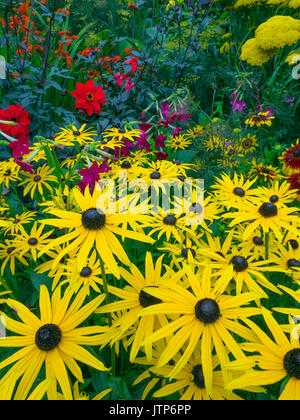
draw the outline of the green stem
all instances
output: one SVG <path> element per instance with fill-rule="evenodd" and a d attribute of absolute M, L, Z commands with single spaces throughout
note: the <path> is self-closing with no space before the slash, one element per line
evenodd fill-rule
<path fill-rule="evenodd" d="M 265 259 L 268 260 L 269 258 L 269 232 L 266 232 L 265 235 Z"/>

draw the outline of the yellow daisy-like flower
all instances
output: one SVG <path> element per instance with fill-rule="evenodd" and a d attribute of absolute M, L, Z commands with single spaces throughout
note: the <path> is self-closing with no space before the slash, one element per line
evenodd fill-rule
<path fill-rule="evenodd" d="M 70 170 L 74 169 L 75 165 L 78 164 L 78 160 L 80 159 L 80 154 L 76 155 L 74 155 L 67 158 L 62 161 L 60 166 L 63 167 L 67 167 L 68 170 Z"/>
<path fill-rule="evenodd" d="M 20 256 L 14 241 L 6 239 L 7 240 L 3 240 L 0 244 L 0 259 L 2 260 L 1 265 L 1 275 L 3 276 L 5 268 L 9 263 L 10 270 L 13 275 L 15 274 L 16 262 L 16 261 L 20 261 L 23 265 L 27 266 L 29 265 L 25 259 L 21 256 Z"/>
<path fill-rule="evenodd" d="M 184 150 L 188 148 L 192 143 L 192 140 L 188 139 L 185 135 L 181 135 L 177 136 L 171 136 L 166 142 L 166 146 L 176 151 L 180 150 Z"/>
<path fill-rule="evenodd" d="M 223 217 L 233 219 L 229 226 L 232 227 L 242 223 L 247 223 L 248 224 L 244 232 L 244 238 L 245 240 L 250 237 L 257 228 L 261 228 L 265 234 L 271 232 L 273 232 L 276 238 L 281 241 L 283 237 L 283 233 L 282 230 L 297 234 L 297 228 L 291 224 L 293 223 L 297 214 L 298 208 L 294 207 L 279 207 L 273 203 L 264 201 L 258 198 L 252 203 L 239 204 L 238 211 L 224 214 Z"/>
<path fill-rule="evenodd" d="M 43 365 L 45 364 L 46 378 L 55 378 L 49 387 L 47 393 L 49 400 L 57 400 L 57 381 L 64 396 L 68 400 L 73 400 L 73 396 L 66 368 L 66 365 L 78 381 L 83 382 L 82 373 L 77 361 L 84 363 L 100 371 L 108 370 L 101 362 L 84 349 L 81 345 L 98 345 L 98 335 L 103 331 L 103 327 L 94 327 L 76 328 L 97 309 L 104 299 L 103 294 L 83 306 L 84 294 L 79 292 L 71 304 L 73 293 L 67 290 L 62 297 L 60 288 L 56 288 L 51 300 L 46 286 L 41 286 L 39 303 L 40 313 L 40 318 L 33 314 L 26 306 L 19 302 L 11 299 L 7 300 L 8 305 L 16 310 L 20 321 L 16 321 L 3 313 L 6 329 L 19 335 L 13 336 L 8 336 L 0 340 L 0 347 L 21 348 L 17 352 L 0 362 L 0 370 L 14 364 L 0 380 L 0 396 L 4 389 L 7 393 L 7 385 L 13 374 L 14 382 L 10 387 L 10 393 L 13 394 L 15 385 L 20 378 L 13 398 L 22 400 L 26 398 Z"/>
<path fill-rule="evenodd" d="M 4 227 L 4 233 L 8 233 L 12 234 L 16 233 L 23 232 L 24 228 L 23 226 L 32 222 L 36 216 L 36 212 L 33 212 L 29 211 L 17 216 L 4 219 L 0 219 L 0 229 Z"/>
<path fill-rule="evenodd" d="M 95 252 L 94 250 L 88 260 L 78 268 L 76 259 L 71 259 L 66 263 L 65 268 L 63 275 L 67 279 L 61 284 L 68 283 L 76 294 L 81 287 L 85 291 L 86 295 L 90 295 L 90 289 L 91 289 L 98 293 L 102 293 L 98 285 L 102 285 L 104 281 L 100 278 L 102 273 L 101 268 L 100 262 L 97 258 L 96 250 Z M 106 274 L 109 272 L 106 270 Z"/>
<path fill-rule="evenodd" d="M 225 150 L 225 143 L 228 142 L 228 139 L 220 137 L 221 136 L 215 135 L 213 135 L 208 138 L 208 139 L 204 141 L 204 145 L 207 151 L 214 151 L 217 149 Z"/>
<path fill-rule="evenodd" d="M 175 393 L 179 392 L 181 401 L 182 400 L 242 400 L 242 398 L 232 392 L 225 389 L 224 386 L 224 378 L 222 372 L 219 368 L 219 361 L 217 356 L 212 356 L 212 388 L 211 393 L 207 392 L 202 363 L 200 347 L 196 349 L 185 366 L 175 377 L 173 382 L 162 387 L 152 395 L 155 398 L 162 398 Z M 168 378 L 172 370 L 172 365 L 152 370 L 153 374 L 158 373 L 166 378 Z M 250 391 L 257 392 L 261 392 L 263 388 L 253 387 Z M 232 373 L 228 373 L 227 376 L 228 380 L 233 377 Z"/>
<path fill-rule="evenodd" d="M 157 249 L 161 251 L 169 254 L 172 259 L 172 261 L 176 266 L 179 270 L 181 268 L 183 263 L 194 264 L 199 261 L 203 258 L 199 252 L 198 247 L 199 242 L 195 236 L 188 233 L 184 234 L 180 231 L 180 240 L 178 244 L 173 244 L 169 242 L 164 242 L 164 247 Z"/>
<path fill-rule="evenodd" d="M 265 259 L 265 255 L 266 251 L 265 246 L 265 239 L 260 229 L 255 230 L 252 235 L 245 240 L 244 237 L 245 226 L 240 226 L 233 232 L 233 236 L 237 242 L 237 246 L 245 256 L 249 255 L 253 256 L 255 260 Z M 269 244 L 271 253 L 275 247 L 275 243 L 273 244 L 274 241 Z"/>
<path fill-rule="evenodd" d="M 0 162 L 0 184 L 4 184 L 6 188 L 9 188 L 10 183 L 15 181 L 20 180 L 19 171 L 20 173 L 20 166 L 15 163 L 14 160 L 15 159 L 11 159 L 7 161 Z"/>
<path fill-rule="evenodd" d="M 258 145 L 258 140 L 255 135 L 252 135 L 248 133 L 247 137 L 241 138 L 239 141 L 239 152 L 241 152 L 244 154 L 248 154 L 252 153 L 257 149 Z"/>
<path fill-rule="evenodd" d="M 300 280 L 300 248 L 293 248 L 294 242 L 293 240 L 288 243 L 288 247 L 283 246 L 282 244 L 278 243 L 272 254 L 272 261 L 275 265 L 274 270 L 280 271 L 285 273 L 293 279 L 293 280 L 298 281 Z"/>
<path fill-rule="evenodd" d="M 272 124 L 272 120 L 276 118 L 268 113 L 270 112 L 260 112 L 257 114 L 253 115 L 244 122 L 252 127 L 261 127 L 262 125 L 266 125 L 270 127 Z"/>
<path fill-rule="evenodd" d="M 245 386 L 257 385 L 264 386 L 273 384 L 287 380 L 284 388 L 278 400 L 300 400 L 300 350 L 299 337 L 296 338 L 291 332 L 289 340 L 270 312 L 263 308 L 261 310 L 265 321 L 272 335 L 272 338 L 259 328 L 256 324 L 249 320 L 244 320 L 257 336 L 256 341 L 243 345 L 245 350 L 259 353 L 254 358 L 257 365 L 260 369 L 259 371 L 254 370 L 233 381 L 226 385 L 226 389 L 230 390 L 235 389 L 241 389 Z M 291 331 L 295 325 L 291 323 Z M 243 365 L 239 364 L 240 368 Z"/>
<path fill-rule="evenodd" d="M 134 142 L 136 137 L 141 137 L 142 133 L 143 132 L 139 129 L 126 130 L 122 129 L 115 128 L 111 128 L 106 130 L 102 133 L 103 138 L 106 139 L 111 139 L 111 141 L 115 142 L 115 146 L 118 147 L 124 145 L 123 139 L 124 140 L 126 139 L 132 142 Z"/>
<path fill-rule="evenodd" d="M 151 236 L 157 233 L 157 238 L 158 240 L 164 235 L 168 242 L 171 238 L 175 238 L 180 243 L 181 239 L 180 233 L 186 232 L 189 229 L 186 225 L 186 219 L 185 215 L 177 215 L 172 212 L 168 213 L 169 214 L 164 213 L 162 209 L 159 209 L 159 214 L 153 214 L 152 220 L 150 225 L 151 231 L 150 229 L 149 235 Z"/>
<path fill-rule="evenodd" d="M 232 233 L 227 237 L 225 242 L 226 246 L 223 246 L 224 255 L 222 252 L 213 252 L 207 249 L 201 249 L 200 251 L 203 255 L 207 255 L 210 259 L 209 263 L 205 262 L 199 264 L 209 264 L 213 270 L 213 277 L 217 277 L 214 284 L 215 290 L 219 290 L 221 293 L 226 290 L 232 281 L 234 281 L 236 285 L 236 294 L 238 295 L 243 292 L 247 291 L 255 293 L 262 298 L 268 298 L 268 296 L 260 286 L 268 289 L 276 293 L 281 294 L 280 290 L 271 283 L 262 273 L 266 271 L 270 271 L 268 266 L 264 266 L 270 261 L 261 260 L 256 262 L 253 255 L 248 255 L 232 245 Z"/>
<path fill-rule="evenodd" d="M 129 267 L 130 261 L 116 236 L 117 235 L 148 243 L 154 243 L 152 239 L 143 234 L 119 227 L 119 225 L 125 222 L 136 221 L 142 222 L 146 216 L 126 213 L 122 214 L 116 214 L 115 202 L 106 204 L 106 195 L 96 188 L 91 196 L 88 186 L 83 194 L 77 189 L 73 189 L 73 195 L 79 211 L 50 210 L 49 213 L 57 217 L 56 219 L 46 219 L 41 221 L 41 223 L 63 229 L 70 229 L 69 233 L 62 235 L 52 241 L 43 249 L 42 254 L 59 245 L 69 243 L 53 262 L 56 266 L 59 262 L 69 251 L 78 250 L 78 266 L 84 263 L 95 245 L 99 256 L 117 278 L 120 278 L 120 274 L 119 267 L 114 255 L 122 262 Z"/>
<path fill-rule="evenodd" d="M 258 163 L 254 160 L 252 163 L 252 167 L 248 174 L 249 178 L 253 176 L 264 181 L 271 182 L 273 182 L 279 180 L 284 177 L 280 174 L 280 169 L 276 168 L 271 165 L 267 165 L 262 163 Z"/>
<path fill-rule="evenodd" d="M 65 146 L 74 146 L 74 144 L 84 145 L 90 142 L 95 142 L 95 136 L 97 136 L 97 132 L 90 128 L 86 129 L 86 123 L 79 129 L 74 125 L 70 128 L 61 128 L 62 131 L 55 137 L 55 142 Z"/>
<path fill-rule="evenodd" d="M 30 233 L 27 233 L 24 229 L 21 234 L 15 237 L 14 243 L 19 256 L 20 257 L 26 256 L 27 253 L 31 255 L 34 261 L 36 261 L 38 252 L 42 250 L 45 245 L 49 243 L 49 237 L 53 232 L 53 230 L 43 234 L 44 225 L 38 226 L 37 222 L 35 222 L 32 228 Z"/>
<path fill-rule="evenodd" d="M 141 318 L 139 316 L 140 310 L 156 304 L 161 301 L 145 290 L 150 286 L 159 289 L 161 284 L 164 280 L 176 281 L 178 276 L 169 271 L 162 275 L 162 263 L 163 255 L 158 259 L 154 265 L 151 253 L 147 251 L 145 263 L 145 276 L 141 272 L 133 263 L 130 267 L 130 272 L 120 267 L 121 277 L 129 284 L 122 289 L 110 286 L 108 291 L 121 299 L 119 301 L 102 306 L 96 313 L 106 313 L 120 311 L 127 311 L 114 322 L 112 327 L 115 331 L 110 343 L 111 345 L 122 338 L 125 333 L 133 333 L 133 339 L 130 352 L 130 361 L 133 363 L 141 347 L 143 347 L 148 361 L 151 362 L 152 358 L 152 345 L 148 343 L 147 345 L 143 346 L 143 341 L 158 328 L 167 324 L 167 319 L 163 313 L 157 316 L 150 314 Z M 134 330 L 129 330 L 134 326 Z"/>
<path fill-rule="evenodd" d="M 246 180 L 243 175 L 238 175 L 236 172 L 232 180 L 229 175 L 223 174 L 220 178 L 216 178 L 216 182 L 211 187 L 214 192 L 216 198 L 221 205 L 230 208 L 251 201 L 255 195 L 251 188 L 256 180 Z"/>
<path fill-rule="evenodd" d="M 125 176 L 123 175 L 125 172 L 128 182 L 129 182 L 140 177 L 140 176 L 143 171 L 143 167 L 139 164 L 140 163 L 135 161 L 135 159 L 129 158 L 124 158 L 126 159 L 121 159 L 117 161 L 117 162 L 110 165 L 112 169 L 111 168 L 110 174 L 113 180 L 114 179 L 119 180 L 121 176 Z"/>
<path fill-rule="evenodd" d="M 205 130 L 206 129 L 202 126 L 198 125 L 187 131 L 187 133 L 185 135 L 187 139 L 194 139 L 203 135 Z"/>
<path fill-rule="evenodd" d="M 171 162 L 165 161 L 159 161 L 155 162 L 151 162 L 148 168 L 144 168 L 140 178 L 147 183 L 148 187 L 152 186 L 153 188 L 157 190 L 160 188 L 164 189 L 164 185 L 170 183 L 170 181 L 177 180 L 179 175 L 183 175 L 181 171 L 176 165 Z"/>
<path fill-rule="evenodd" d="M 258 188 L 254 191 L 256 195 L 264 200 L 264 201 L 274 203 L 278 206 L 283 206 L 292 203 L 296 199 L 297 195 L 297 191 L 290 189 L 290 183 L 286 181 L 280 183 L 277 181 L 269 187 L 262 187 Z"/>
<path fill-rule="evenodd" d="M 153 152 L 149 152 L 143 149 L 144 150 L 138 150 L 131 152 L 131 158 L 133 161 L 141 166 L 146 165 L 148 165 L 152 159 L 152 158 L 154 155 L 154 153 Z"/>
<path fill-rule="evenodd" d="M 27 174 L 24 180 L 19 184 L 20 186 L 25 185 L 24 192 L 24 196 L 30 193 L 31 198 L 33 201 L 35 192 L 38 191 L 43 198 L 44 196 L 44 189 L 48 190 L 51 194 L 53 192 L 53 188 L 49 183 L 58 183 L 56 176 L 50 174 L 55 170 L 50 168 L 47 164 L 42 165 L 44 166 L 37 168 L 36 174 Z"/>
<path fill-rule="evenodd" d="M 194 272 L 190 266 L 186 266 L 185 269 L 190 287 L 188 289 L 173 281 L 163 281 L 164 288 L 145 288 L 146 292 L 161 300 L 161 303 L 146 308 L 139 312 L 142 317 L 150 315 L 169 314 L 170 318 L 169 323 L 145 339 L 144 345 L 148 345 L 164 337 L 173 335 L 160 357 L 157 367 L 161 367 L 168 363 L 180 350 L 184 350 L 181 357 L 173 367 L 169 376 L 172 379 L 185 367 L 199 343 L 201 343 L 201 363 L 203 367 L 203 374 L 208 394 L 212 396 L 213 388 L 212 359 L 213 349 L 215 349 L 223 372 L 226 351 L 225 347 L 237 358 L 243 358 L 243 352 L 231 334 L 231 332 L 249 340 L 254 335 L 249 329 L 242 326 L 238 318 L 243 320 L 250 316 L 259 313 L 259 309 L 254 307 L 245 308 L 241 305 L 248 304 L 259 296 L 252 293 L 245 293 L 239 296 L 229 296 L 215 291 L 211 284 L 211 269 L 206 265 L 201 278 L 198 272 Z"/>

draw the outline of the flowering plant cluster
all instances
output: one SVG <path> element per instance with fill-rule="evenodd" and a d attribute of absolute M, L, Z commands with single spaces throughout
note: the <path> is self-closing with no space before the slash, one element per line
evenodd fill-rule
<path fill-rule="evenodd" d="M 72 15 L 74 3 L 51 2 L 26 0 L 16 6 L 9 1 L 3 8 L 1 50 L 6 60 L 6 78 L 0 81 L 0 400 L 14 400 L 300 400 L 300 150 L 298 81 L 290 75 L 289 56 L 295 53 L 299 39 L 298 0 L 282 1 L 218 1 L 186 2 L 179 0 L 166 2 L 114 1 L 107 16 L 114 19 L 113 10 L 131 26 L 131 36 L 123 37 L 106 29 L 91 36 L 88 25 L 78 33 Z M 253 13 L 251 26 L 244 13 L 249 7 Z M 274 4 L 284 13 L 274 15 Z"/>

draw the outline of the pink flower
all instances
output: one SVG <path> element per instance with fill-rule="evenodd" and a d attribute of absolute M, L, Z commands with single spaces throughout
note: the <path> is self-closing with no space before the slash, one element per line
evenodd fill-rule
<path fill-rule="evenodd" d="M 181 131 L 183 131 L 183 128 L 182 127 L 178 127 L 173 130 L 173 135 L 174 137 L 178 137 Z"/>
<path fill-rule="evenodd" d="M 98 166 L 97 162 L 93 162 L 92 166 L 88 168 L 78 172 L 83 178 L 82 182 L 76 185 L 78 185 L 81 189 L 83 193 L 88 185 L 89 185 L 91 194 L 93 193 L 95 186 L 96 182 L 98 182 L 100 178 L 99 174 L 104 173 L 111 169 L 112 168 L 108 167 L 106 160 L 102 165 Z"/>
<path fill-rule="evenodd" d="M 161 108 L 161 112 L 163 116 L 164 117 L 168 117 L 169 115 L 172 111 L 172 110 L 169 105 L 170 104 L 164 104 L 166 105 L 162 105 Z"/>
<path fill-rule="evenodd" d="M 29 146 L 30 146 L 28 137 L 26 137 L 24 133 L 20 133 L 19 136 L 18 140 L 14 141 L 9 144 L 9 146 L 12 150 L 12 156 L 17 159 L 21 158 L 23 154 L 28 154 L 29 152 Z"/>
<path fill-rule="evenodd" d="M 240 101 L 235 93 L 234 93 L 231 95 L 234 99 L 229 103 L 231 104 L 233 108 L 232 109 L 233 111 L 237 111 L 241 113 L 246 105 L 246 102 L 242 101 Z"/>

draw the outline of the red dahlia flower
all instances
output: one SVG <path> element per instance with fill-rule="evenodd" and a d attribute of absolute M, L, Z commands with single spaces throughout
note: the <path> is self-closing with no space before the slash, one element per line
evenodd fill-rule
<path fill-rule="evenodd" d="M 71 92 L 72 96 L 76 98 L 77 100 L 75 105 L 77 109 L 81 109 L 86 110 L 90 117 L 94 112 L 98 115 L 101 111 L 102 107 L 107 101 L 105 98 L 106 94 L 103 91 L 102 86 L 96 87 L 93 80 L 89 80 L 86 84 L 77 83 L 75 91 Z"/>
<path fill-rule="evenodd" d="M 0 124 L 0 130 L 9 135 L 15 138 L 19 138 L 22 134 L 25 135 L 29 133 L 29 126 L 31 122 L 29 118 L 29 114 L 27 110 L 24 110 L 22 106 L 19 104 L 16 106 L 11 104 L 6 111 L 5 109 L 0 110 L 0 120 L 5 121 L 13 121 L 18 125 L 12 125 Z"/>

